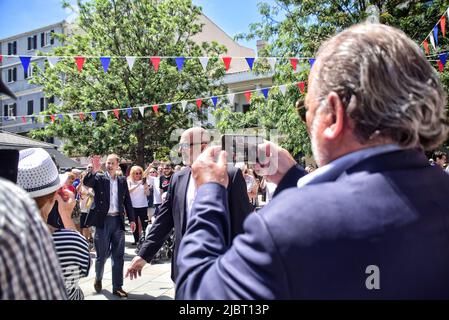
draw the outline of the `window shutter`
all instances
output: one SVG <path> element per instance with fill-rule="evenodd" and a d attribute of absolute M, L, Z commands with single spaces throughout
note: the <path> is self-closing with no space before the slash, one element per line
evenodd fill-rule
<path fill-rule="evenodd" d="M 53 45 L 54 44 L 54 40 L 53 36 L 54 30 L 51 30 L 50 37 L 51 39 L 50 44 Z"/>
<path fill-rule="evenodd" d="M 27 43 L 27 50 L 31 50 L 31 37 L 28 37 L 27 40 L 28 40 Z"/>
<path fill-rule="evenodd" d="M 44 111 L 44 97 L 41 97 L 40 100 L 40 110 L 41 112 Z"/>
<path fill-rule="evenodd" d="M 8 69 L 7 80 L 8 82 L 12 82 L 12 69 Z"/>
<path fill-rule="evenodd" d="M 17 68 L 13 68 L 13 81 L 17 81 Z"/>
<path fill-rule="evenodd" d="M 33 111 L 34 107 L 34 102 L 35 101 L 31 100 L 27 102 L 27 115 L 32 115 L 34 110 Z"/>
<path fill-rule="evenodd" d="M 8 116 L 8 106 L 6 103 L 4 106 L 4 111 L 3 109 L 4 113 L 3 111 L 3 116 L 6 117 Z"/>
<path fill-rule="evenodd" d="M 12 53 L 12 43 L 8 43 L 8 55 L 11 55 Z"/>
<path fill-rule="evenodd" d="M 11 106 L 13 106 L 13 116 L 17 116 L 17 104 L 15 103 Z"/>
<path fill-rule="evenodd" d="M 34 35 L 33 40 L 33 49 L 37 49 L 37 35 Z"/>
<path fill-rule="evenodd" d="M 45 33 L 41 33 L 41 47 L 44 47 L 45 45 Z"/>
<path fill-rule="evenodd" d="M 27 79 L 28 77 L 27 69 L 26 71 L 24 68 L 24 79 Z"/>
<path fill-rule="evenodd" d="M 13 54 L 16 55 L 17 55 L 17 43 L 15 40 L 13 43 Z"/>

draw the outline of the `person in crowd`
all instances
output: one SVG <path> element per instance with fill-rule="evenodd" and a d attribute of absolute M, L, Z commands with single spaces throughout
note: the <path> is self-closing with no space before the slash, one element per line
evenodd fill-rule
<path fill-rule="evenodd" d="M 58 208 L 61 216 L 70 216 L 73 210 L 75 203 L 75 198 L 74 193 L 65 188 L 60 187 L 65 183 L 60 180 L 57 169 L 50 156 L 44 149 L 40 148 L 25 149 L 20 151 L 18 170 L 17 183 L 20 186 L 34 199 L 41 213 L 42 220 L 46 222 L 56 199 L 58 199 Z M 84 295 L 78 283 L 81 278 L 87 276 L 90 268 L 90 255 L 87 241 L 83 236 L 74 230 L 57 228 L 47 225 L 52 235 L 53 241 L 61 268 L 68 299 L 71 300 L 80 300 L 84 299 Z"/>
<path fill-rule="evenodd" d="M 147 177 L 143 177 L 143 168 L 139 166 L 131 166 L 130 174 L 127 180 L 130 195 L 134 213 L 137 225 L 139 219 L 140 221 L 141 230 L 145 231 L 148 223 L 147 211 L 148 207 L 148 201 L 147 197 L 150 193 L 149 186 L 146 181 Z M 140 240 L 140 234 L 139 229 L 136 224 L 136 228 L 133 234 L 134 238 L 134 242 L 133 245 L 137 245 Z"/>
<path fill-rule="evenodd" d="M 156 186 L 160 185 L 159 178 L 157 175 L 157 169 L 149 165 L 145 171 L 144 174 L 147 180 L 149 186 L 148 205 L 148 214 L 147 212 L 149 224 L 152 224 L 153 220 L 155 217 L 158 209 L 161 202 L 160 195 L 160 189 Z M 147 230 L 145 230 L 145 234 L 147 234 Z M 147 228 L 151 226 L 147 225 Z M 157 198 L 155 197 L 157 193 Z"/>
<path fill-rule="evenodd" d="M 441 151 L 437 151 L 434 153 L 435 163 L 435 164 L 439 166 L 444 169 L 446 165 L 447 160 L 447 156 L 445 152 Z"/>
<path fill-rule="evenodd" d="M 93 167 L 92 172 L 87 174 L 83 181 L 84 185 L 93 189 L 95 194 L 94 203 L 95 207 L 89 216 L 93 216 L 88 224 L 95 227 L 94 243 L 97 256 L 95 264 L 95 269 L 96 275 L 94 284 L 94 288 L 97 293 L 101 292 L 102 288 L 102 281 L 104 269 L 104 265 L 111 252 L 112 256 L 112 276 L 113 294 L 121 298 L 127 297 L 127 293 L 122 289 L 123 281 L 124 253 L 125 247 L 125 228 L 124 215 L 126 210 L 132 232 L 134 232 L 136 227 L 134 213 L 127 183 L 125 177 L 116 175 L 119 165 L 119 157 L 115 154 L 111 154 L 107 156 L 105 167 L 106 171 L 105 174 L 97 173 L 100 168 L 99 162 L 93 162 Z"/>
<path fill-rule="evenodd" d="M 160 183 L 159 187 L 161 195 L 162 201 L 164 201 L 167 192 L 169 188 L 170 183 L 173 173 L 172 164 L 169 162 L 165 162 L 163 165 L 163 174 L 164 175 L 160 176 Z"/>
<path fill-rule="evenodd" d="M 446 123 L 446 93 L 437 73 L 416 43 L 399 30 L 385 25 L 368 23 L 353 26 L 337 34 L 321 46 L 309 75 L 308 90 L 305 100 L 307 128 L 311 137 L 313 154 L 319 169 L 286 186 L 282 180 L 296 172 L 294 159 L 288 152 L 272 143 L 263 144 L 259 147 L 270 156 L 257 167 L 258 172 L 277 184 L 280 190 L 270 203 L 257 213 L 246 218 L 244 232 L 230 243 L 226 188 L 228 184 L 225 153 L 218 148 L 206 149 L 192 166 L 192 174 L 198 187 L 189 222 L 182 240 L 177 260 L 179 269 L 176 285 L 176 299 L 449 299 L 449 227 L 447 223 L 449 216 L 449 176 L 439 168 L 430 166 L 424 151 L 434 149 L 446 140 L 448 131 Z"/>
<path fill-rule="evenodd" d="M 176 258 L 178 254 L 179 245 L 192 212 L 192 205 L 197 192 L 196 183 L 191 174 L 190 166 L 185 169 L 178 172 L 173 176 L 169 187 L 167 199 L 162 204 L 159 212 L 137 256 L 133 259 L 126 272 L 132 279 L 139 275 L 144 265 L 151 260 L 161 247 L 169 234 L 174 228 L 174 250 L 172 258 L 172 280 L 175 281 L 177 274 L 177 265 Z M 235 168 L 230 168 L 227 172 L 230 182 L 227 189 L 228 201 L 227 203 L 230 211 L 228 218 L 231 222 L 229 233 L 229 241 L 243 231 L 243 222 L 248 215 L 252 210 L 249 204 L 245 183 L 243 176 L 240 170 Z M 202 128 L 195 127 L 187 130 L 181 136 L 179 146 L 179 150 L 182 155 L 183 163 L 187 166 L 191 165 L 193 162 L 207 146 L 210 142 L 210 135 Z"/>
<path fill-rule="evenodd" d="M 88 174 L 88 171 L 84 171 L 80 177 L 80 183 L 78 187 L 79 202 L 80 210 L 80 222 L 81 234 L 88 240 L 89 244 L 89 248 L 92 249 L 93 247 L 93 239 L 91 229 L 87 222 L 87 217 L 91 207 L 94 201 L 94 194 L 93 189 L 88 187 L 84 185 L 83 181 L 84 177 Z"/>
<path fill-rule="evenodd" d="M 263 177 L 260 185 L 261 189 L 265 192 L 266 196 L 266 204 L 268 204 L 272 199 L 277 186 L 276 184 L 270 181 L 268 181 L 266 177 Z"/>

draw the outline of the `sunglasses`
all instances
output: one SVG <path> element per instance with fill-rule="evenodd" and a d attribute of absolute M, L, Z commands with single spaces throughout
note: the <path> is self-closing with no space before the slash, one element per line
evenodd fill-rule
<path fill-rule="evenodd" d="M 136 175 L 142 175 L 142 172 L 135 172 Z"/>
<path fill-rule="evenodd" d="M 298 115 L 300 119 L 304 122 L 306 122 L 306 113 L 307 111 L 305 107 L 304 101 L 302 98 L 295 103 L 295 108 Z"/>

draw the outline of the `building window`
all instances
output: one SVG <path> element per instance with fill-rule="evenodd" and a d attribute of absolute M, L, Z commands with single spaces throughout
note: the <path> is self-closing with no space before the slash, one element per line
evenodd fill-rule
<path fill-rule="evenodd" d="M 17 113 L 16 103 L 12 104 L 8 104 L 10 105 L 5 104 L 4 107 L 4 117 L 14 117 L 18 114 Z"/>
<path fill-rule="evenodd" d="M 45 99 L 46 98 L 42 97 L 40 99 L 40 112 L 43 112 L 45 109 Z"/>
<path fill-rule="evenodd" d="M 17 41 L 13 41 L 13 42 L 8 43 L 8 55 L 17 55 Z"/>
<path fill-rule="evenodd" d="M 54 31 L 55 30 L 50 30 L 52 31 L 49 31 L 41 33 L 41 47 L 44 47 L 49 46 L 54 44 L 54 40 L 52 36 L 52 34 Z"/>
<path fill-rule="evenodd" d="M 34 102 L 33 100 L 29 100 L 27 103 L 27 115 L 32 115 L 34 112 Z"/>
<path fill-rule="evenodd" d="M 25 79 L 29 79 L 33 77 L 33 66 L 34 65 L 30 64 L 29 63 L 28 70 L 24 72 L 24 77 Z"/>
<path fill-rule="evenodd" d="M 29 50 L 33 50 L 37 49 L 37 35 L 32 36 L 28 37 L 28 44 L 27 49 Z"/>
<path fill-rule="evenodd" d="M 10 83 L 17 81 L 17 68 L 15 67 L 13 68 L 8 69 L 7 73 L 7 82 Z"/>

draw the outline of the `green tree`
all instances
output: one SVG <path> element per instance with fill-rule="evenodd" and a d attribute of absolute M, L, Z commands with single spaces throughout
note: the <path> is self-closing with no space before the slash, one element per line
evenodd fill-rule
<path fill-rule="evenodd" d="M 316 0 L 278 0 L 273 4 L 262 2 L 258 5 L 261 16 L 261 22 L 250 24 L 248 33 L 237 35 L 235 39 L 262 39 L 268 42 L 261 56 L 269 57 L 314 57 L 321 43 L 336 33 L 354 24 L 364 21 L 370 16 L 377 16 L 379 22 L 400 28 L 419 44 L 424 40 L 440 17 L 449 8 L 449 1 L 438 0 L 430 1 L 382 0 L 367 1 L 363 0 L 338 0 L 334 1 Z M 291 87 L 284 97 L 277 89 L 272 91 L 267 102 L 261 98 L 254 99 L 251 104 L 250 111 L 243 115 L 232 115 L 229 111 L 223 110 L 217 111 L 218 127 L 222 130 L 233 128 L 243 125 L 248 127 L 255 126 L 263 127 L 267 129 L 278 129 L 283 136 L 281 145 L 286 148 L 293 154 L 300 152 L 310 155 L 310 144 L 304 124 L 300 121 L 295 113 L 294 102 L 305 97 L 296 89 Z M 310 70 L 307 59 L 300 61 L 298 65 L 299 72 L 294 72 L 288 59 L 279 59 L 273 81 L 277 85 L 306 81 Z M 440 32 L 438 52 L 447 48 L 448 41 L 442 37 Z M 441 74 L 441 78 L 446 87 L 449 85 L 449 73 L 446 71 Z M 255 66 L 256 72 L 265 72 L 266 65 L 259 64 Z M 436 67 L 436 56 L 429 58 Z"/>
<path fill-rule="evenodd" d="M 203 29 L 198 19 L 202 11 L 189 0 L 169 0 L 163 1 L 141 0 L 93 0 L 89 1 L 78 1 L 79 13 L 75 35 L 55 34 L 65 45 L 55 48 L 49 55 L 65 57 L 52 68 L 48 66 L 34 78 L 34 82 L 43 86 L 46 97 L 57 97 L 61 104 L 50 104 L 46 114 L 65 114 L 73 112 L 83 112 L 86 117 L 83 122 L 77 117 L 71 121 L 66 117 L 49 124 L 45 129 L 32 132 L 32 136 L 39 138 L 54 136 L 65 139 L 64 150 L 72 156 L 117 153 L 142 165 L 146 161 L 151 161 L 157 152 L 174 144 L 169 135 L 174 129 L 188 126 L 190 117 L 204 118 L 204 109 L 209 106 L 205 100 L 201 111 L 191 104 L 184 112 L 179 104 L 173 105 L 171 112 L 167 112 L 164 104 L 160 105 L 157 116 L 152 110 L 151 105 L 193 99 L 197 97 L 223 93 L 225 88 L 220 81 L 225 72 L 224 67 L 217 56 L 227 50 L 216 42 L 196 44 L 191 38 Z M 174 59 L 161 59 L 158 72 L 154 70 L 149 58 L 155 56 L 172 57 L 208 55 L 216 57 L 210 60 L 205 72 L 197 59 L 186 59 L 180 73 Z M 122 112 L 118 121 L 112 111 L 106 119 L 99 111 L 95 122 L 89 112 L 136 106 L 149 105 L 143 118 L 136 108 L 129 120 L 126 112 Z M 137 59 L 131 71 L 124 58 L 113 58 L 125 56 L 149 57 L 145 59 Z M 107 74 L 103 70 L 99 56 L 112 56 Z M 78 72 L 74 56 L 87 56 L 82 72 Z"/>

